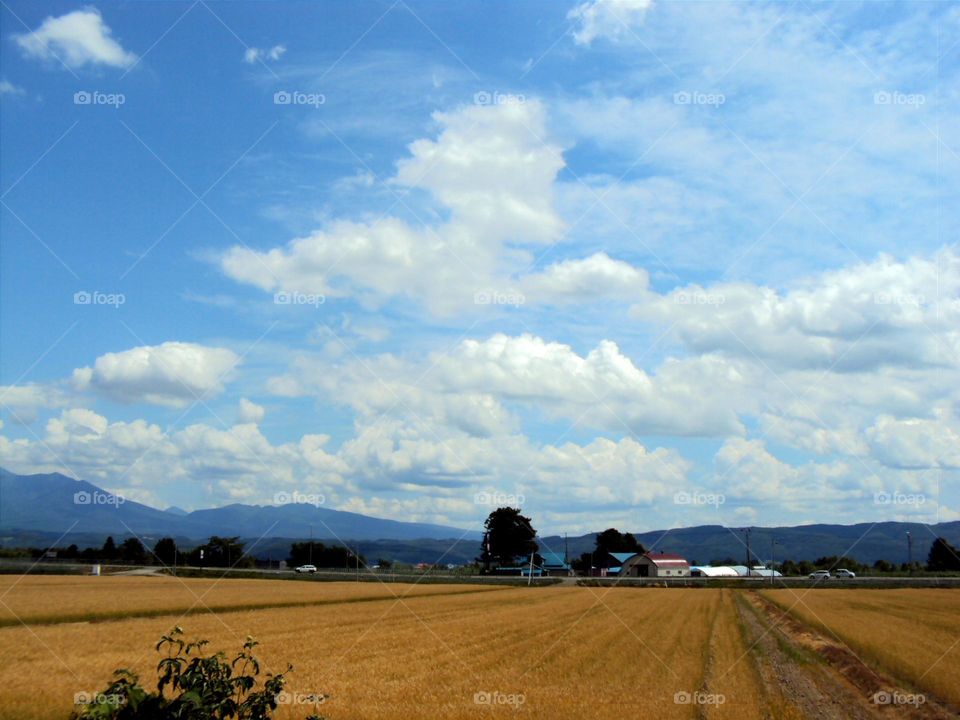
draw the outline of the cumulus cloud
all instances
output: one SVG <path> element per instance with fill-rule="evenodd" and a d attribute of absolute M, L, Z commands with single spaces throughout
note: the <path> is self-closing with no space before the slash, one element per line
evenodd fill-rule
<path fill-rule="evenodd" d="M 60 388 L 52 384 L 29 383 L 24 385 L 14 386 L 0 386 L 0 405 L 8 411 L 14 421 L 23 424 L 33 423 L 41 409 L 58 408 L 65 407 L 69 402 L 69 396 Z"/>
<path fill-rule="evenodd" d="M 126 403 L 143 402 L 177 407 L 214 396 L 223 390 L 225 381 L 241 359 L 232 350 L 181 342 L 167 342 L 156 346 L 143 346 L 116 353 L 108 353 L 98 357 L 92 367 L 77 368 L 73 374 L 74 385 L 79 390 L 93 389 L 113 399 Z"/>
<path fill-rule="evenodd" d="M 241 398 L 239 402 L 238 415 L 238 419 L 243 423 L 252 423 L 257 424 L 261 422 L 265 416 L 265 408 L 245 398 Z"/>
<path fill-rule="evenodd" d="M 567 18 L 577 24 L 578 28 L 572 35 L 576 44 L 589 46 L 594 40 L 600 37 L 615 41 L 633 32 L 632 27 L 640 24 L 653 4 L 652 0 L 589 0 L 576 6 L 568 12 Z"/>
<path fill-rule="evenodd" d="M 25 56 L 44 60 L 57 59 L 70 68 L 77 68 L 87 65 L 103 65 L 119 68 L 131 67 L 137 60 L 137 55 L 127 51 L 113 38 L 111 29 L 105 24 L 99 11 L 94 8 L 83 8 L 58 17 L 47 17 L 36 30 L 13 36 Z"/>
<path fill-rule="evenodd" d="M 267 49 L 262 49 L 254 47 L 248 47 L 244 54 L 244 61 L 249 64 L 252 64 L 266 60 L 278 61 L 286 51 L 286 46 L 279 44 Z"/>

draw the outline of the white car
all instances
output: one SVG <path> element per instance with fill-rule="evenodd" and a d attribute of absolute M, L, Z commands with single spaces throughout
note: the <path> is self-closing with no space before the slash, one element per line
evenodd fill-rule
<path fill-rule="evenodd" d="M 835 571 L 835 576 L 839 578 L 855 578 L 856 574 L 849 570 L 841 568 Z"/>
<path fill-rule="evenodd" d="M 317 572 L 317 568 L 311 564 L 307 564 L 295 568 L 295 572 L 300 574 L 305 573 L 313 573 Z"/>
<path fill-rule="evenodd" d="M 830 579 L 831 575 L 829 571 L 825 570 L 819 570 L 809 574 L 808 578 L 813 579 L 813 580 Z"/>

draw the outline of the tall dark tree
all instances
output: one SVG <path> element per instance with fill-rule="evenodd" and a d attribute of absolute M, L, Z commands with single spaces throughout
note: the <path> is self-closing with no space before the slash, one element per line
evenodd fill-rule
<path fill-rule="evenodd" d="M 287 565 L 295 567 L 307 564 L 312 564 L 320 568 L 356 568 L 359 561 L 359 567 L 363 568 L 367 564 L 364 556 L 360 555 L 358 560 L 356 553 L 345 547 L 339 546 L 328 547 L 320 542 L 297 542 L 291 544 L 290 554 L 287 559 Z"/>
<path fill-rule="evenodd" d="M 481 547 L 480 561 L 502 566 L 514 566 L 520 558 L 527 558 L 539 548 L 535 541 L 536 533 L 529 518 L 522 515 L 519 508 L 502 507 L 491 512 L 485 522 L 485 541 Z"/>
<path fill-rule="evenodd" d="M 121 545 L 119 550 L 120 558 L 123 562 L 141 565 L 146 564 L 147 558 L 146 551 L 141 541 L 134 537 L 126 539 Z"/>
<path fill-rule="evenodd" d="M 157 541 L 153 549 L 154 555 L 157 561 L 167 566 L 172 566 L 176 564 L 177 545 L 172 537 L 164 537 Z"/>
<path fill-rule="evenodd" d="M 632 552 L 636 553 L 645 551 L 642 546 L 633 534 L 625 532 L 621 533 L 616 528 L 610 528 L 597 535 L 595 543 L 595 553 L 599 554 L 617 552 Z"/>
<path fill-rule="evenodd" d="M 189 559 L 192 564 L 203 566 L 222 567 L 251 567 L 254 563 L 253 558 L 244 554 L 244 543 L 240 542 L 238 537 L 229 537 L 211 536 L 208 542 L 195 548 L 189 555 Z"/>
<path fill-rule="evenodd" d="M 116 558 L 118 553 L 114 540 L 112 536 L 108 536 L 101 550 L 101 557 L 104 559 L 111 560 Z"/>
<path fill-rule="evenodd" d="M 944 538 L 938 537 L 932 544 L 928 558 L 927 569 L 934 572 L 953 571 L 960 571 L 960 552 L 955 548 Z"/>

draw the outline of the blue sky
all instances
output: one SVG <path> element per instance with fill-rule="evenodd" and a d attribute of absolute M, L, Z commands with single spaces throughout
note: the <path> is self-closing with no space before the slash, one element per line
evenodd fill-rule
<path fill-rule="evenodd" d="M 22 472 L 58 470 L 158 506 L 204 507 L 232 502 L 270 503 L 277 493 L 321 493 L 329 507 L 472 527 L 488 513 L 486 496 L 520 497 L 543 531 L 586 531 L 614 524 L 636 530 L 705 523 L 957 519 L 960 502 L 958 172 L 960 7 L 944 3 L 686 3 L 591 0 L 581 3 L 37 3 L 9 2 L 2 7 L 0 354 L 0 448 L 4 466 Z"/>

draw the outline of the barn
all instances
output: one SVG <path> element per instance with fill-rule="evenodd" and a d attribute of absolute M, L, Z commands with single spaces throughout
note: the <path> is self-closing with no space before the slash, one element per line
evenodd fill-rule
<path fill-rule="evenodd" d="M 657 578 L 690 577 L 690 566 L 687 560 L 680 555 L 668 553 L 651 551 L 643 554 L 635 554 L 621 565 L 620 577 L 648 577 Z"/>

